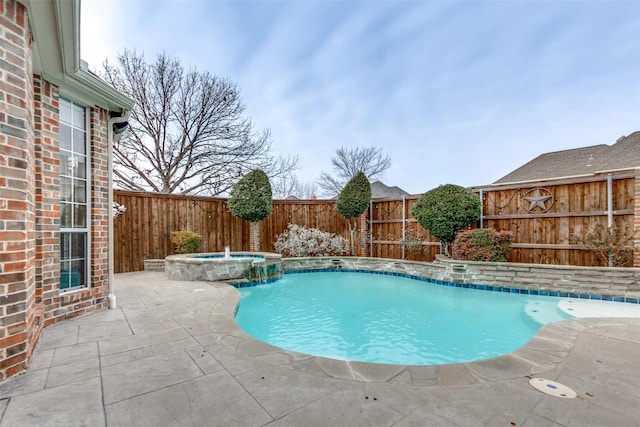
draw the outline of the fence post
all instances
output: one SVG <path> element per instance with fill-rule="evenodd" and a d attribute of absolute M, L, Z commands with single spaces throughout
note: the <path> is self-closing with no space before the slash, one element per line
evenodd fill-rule
<path fill-rule="evenodd" d="M 613 189 L 612 184 L 613 178 L 611 172 L 607 176 L 607 214 L 608 228 L 610 233 L 613 226 L 613 202 L 612 195 Z M 608 262 L 608 266 L 613 268 L 613 255 L 609 253 Z"/>
<path fill-rule="evenodd" d="M 403 193 L 402 198 L 402 240 L 404 241 L 406 237 L 406 197 Z M 403 261 L 405 258 L 405 245 L 401 245 L 402 257 Z"/>
<path fill-rule="evenodd" d="M 479 196 L 481 201 L 480 212 L 480 229 L 483 229 L 483 222 L 484 204 L 484 197 L 483 199 L 484 194 L 484 190 L 480 188 L 479 192 Z"/>

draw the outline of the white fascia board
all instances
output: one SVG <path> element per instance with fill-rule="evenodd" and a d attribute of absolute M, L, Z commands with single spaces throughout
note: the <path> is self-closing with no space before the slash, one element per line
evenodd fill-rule
<path fill-rule="evenodd" d="M 81 66 L 80 53 L 80 0 L 19 0 L 26 6 L 34 39 L 33 52 L 34 63 L 33 72 L 58 87 L 62 95 L 89 106 L 96 106 L 123 114 L 132 108 L 133 101 L 110 86 L 96 75 L 86 70 Z"/>

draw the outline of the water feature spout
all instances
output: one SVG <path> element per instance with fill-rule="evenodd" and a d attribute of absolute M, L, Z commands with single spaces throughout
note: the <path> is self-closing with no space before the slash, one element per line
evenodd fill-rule
<path fill-rule="evenodd" d="M 230 252 L 230 248 L 231 247 L 227 246 L 225 248 L 224 258 L 227 259 L 231 258 Z"/>

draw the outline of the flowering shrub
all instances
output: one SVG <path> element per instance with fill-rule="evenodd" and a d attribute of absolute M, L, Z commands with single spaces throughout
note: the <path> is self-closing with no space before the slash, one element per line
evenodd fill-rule
<path fill-rule="evenodd" d="M 173 231 L 171 234 L 171 240 L 174 245 L 176 254 L 195 253 L 200 250 L 201 240 L 201 236 L 194 232 L 186 230 L 182 230 L 180 231 Z"/>
<path fill-rule="evenodd" d="M 513 238 L 512 233 L 504 231 L 498 232 L 493 229 L 474 229 L 470 230 L 465 230 L 458 233 L 455 240 L 452 245 L 452 255 L 454 259 L 477 261 L 504 262 L 506 261 L 510 251 Z"/>
<path fill-rule="evenodd" d="M 350 252 L 350 245 L 348 240 L 340 236 L 327 232 L 294 224 L 289 224 L 287 230 L 276 236 L 275 247 L 275 251 L 286 257 L 329 256 L 340 255 Z"/>
<path fill-rule="evenodd" d="M 123 205 L 118 204 L 117 202 L 113 202 L 112 211 L 113 209 L 113 218 L 117 218 L 120 215 L 124 214 L 125 210 L 126 212 L 126 207 Z"/>

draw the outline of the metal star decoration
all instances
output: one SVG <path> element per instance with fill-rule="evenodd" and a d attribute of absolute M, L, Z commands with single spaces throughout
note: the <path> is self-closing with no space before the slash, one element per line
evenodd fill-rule
<path fill-rule="evenodd" d="M 548 209 L 545 204 L 548 200 L 552 198 L 552 195 L 542 196 L 540 192 L 540 189 L 536 188 L 534 192 L 532 197 L 525 197 L 525 199 L 531 203 L 531 204 L 528 210 L 529 212 L 533 211 L 536 207 L 540 207 L 544 212 Z"/>

